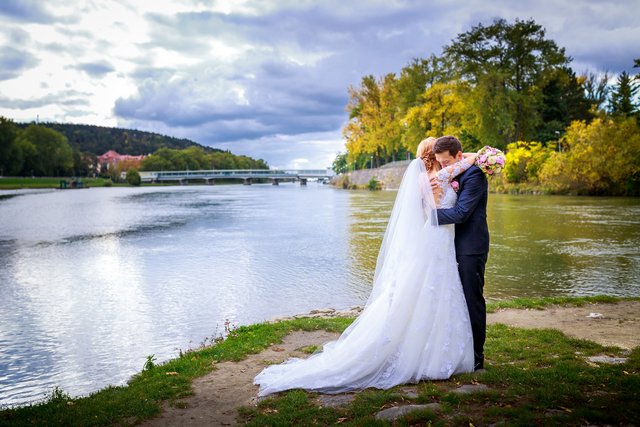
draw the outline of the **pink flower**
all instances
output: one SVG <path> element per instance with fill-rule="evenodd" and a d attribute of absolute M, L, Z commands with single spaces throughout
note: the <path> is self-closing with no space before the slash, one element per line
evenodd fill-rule
<path fill-rule="evenodd" d="M 486 145 L 485 147 L 478 151 L 478 156 L 476 160 L 477 166 L 488 176 L 500 174 L 505 164 L 505 158 L 504 153 L 500 150 Z"/>
<path fill-rule="evenodd" d="M 454 190 L 456 193 L 459 189 L 459 183 L 456 181 L 452 181 L 451 184 L 451 186 Z"/>

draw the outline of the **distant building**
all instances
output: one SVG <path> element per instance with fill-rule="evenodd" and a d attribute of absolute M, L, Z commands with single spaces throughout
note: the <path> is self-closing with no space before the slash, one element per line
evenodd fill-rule
<path fill-rule="evenodd" d="M 122 155 L 113 150 L 110 150 L 98 157 L 98 173 L 104 170 L 109 170 L 120 165 L 120 169 L 125 171 L 131 168 L 138 168 L 145 157 L 145 155 L 134 156 L 128 155 Z"/>

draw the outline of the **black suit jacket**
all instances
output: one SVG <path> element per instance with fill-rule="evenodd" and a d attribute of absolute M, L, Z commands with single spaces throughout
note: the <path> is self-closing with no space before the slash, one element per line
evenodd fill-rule
<path fill-rule="evenodd" d="M 437 210 L 438 224 L 455 224 L 455 246 L 457 255 L 470 255 L 487 254 L 489 250 L 489 235 L 486 214 L 486 210 L 488 195 L 488 183 L 485 175 L 477 166 L 473 165 L 458 177 L 459 186 L 457 203 L 451 208 Z"/>

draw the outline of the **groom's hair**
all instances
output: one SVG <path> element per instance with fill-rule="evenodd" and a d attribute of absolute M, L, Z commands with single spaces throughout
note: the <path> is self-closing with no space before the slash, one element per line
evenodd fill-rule
<path fill-rule="evenodd" d="M 449 135 L 443 136 L 437 139 L 434 144 L 433 151 L 435 153 L 442 153 L 448 151 L 454 158 L 457 154 L 457 153 L 462 151 L 462 146 L 460 142 L 456 137 Z"/>

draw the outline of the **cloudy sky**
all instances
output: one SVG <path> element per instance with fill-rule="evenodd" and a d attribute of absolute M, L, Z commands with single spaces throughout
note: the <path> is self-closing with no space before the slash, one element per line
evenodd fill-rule
<path fill-rule="evenodd" d="M 51 121 L 135 128 L 191 139 L 197 142 L 266 160 L 272 167 L 319 168 L 329 167 L 337 152 L 345 150 L 340 130 L 348 118 L 345 112 L 348 85 L 358 85 L 363 75 L 379 75 L 398 71 L 412 59 L 441 53 L 442 46 L 480 22 L 490 24 L 496 17 L 532 19 L 546 28 L 548 37 L 567 49 L 574 70 L 617 73 L 632 68 L 634 58 L 640 57 L 640 0 L 422 0 L 315 0 L 0 0 L 0 114 L 16 121 Z"/>

